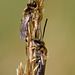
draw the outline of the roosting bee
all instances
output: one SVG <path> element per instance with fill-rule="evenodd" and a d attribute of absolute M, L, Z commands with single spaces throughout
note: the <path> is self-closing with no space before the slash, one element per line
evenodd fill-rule
<path fill-rule="evenodd" d="M 24 9 L 23 14 L 23 18 L 21 19 L 20 32 L 20 39 L 25 40 L 27 43 L 27 38 L 30 31 L 29 28 L 32 23 L 35 29 L 33 29 L 33 32 L 37 32 L 36 31 L 38 27 L 36 27 L 40 24 L 38 24 L 42 19 L 43 15 L 42 11 L 43 7 L 43 4 L 44 0 L 39 0 L 41 1 L 37 0 L 30 0 L 31 2 L 26 5 L 28 6 Z M 37 35 L 36 33 L 35 35 Z"/>
<path fill-rule="evenodd" d="M 34 14 L 34 10 L 38 7 L 37 6 L 36 2 L 31 3 L 27 4 L 27 9 L 26 7 L 23 13 L 23 18 L 21 20 L 20 33 L 20 39 L 25 40 L 26 40 L 27 36 L 28 38 L 28 32 L 29 34 L 28 28 L 30 24 L 31 21 L 32 23 L 33 19 L 33 15 L 31 14 Z"/>
<path fill-rule="evenodd" d="M 32 61 L 34 60 L 34 61 L 36 65 L 36 68 L 35 66 L 34 71 L 37 70 L 35 75 L 44 75 L 46 62 L 47 58 L 47 48 L 45 46 L 45 42 L 43 40 L 45 32 L 45 30 L 48 18 L 47 20 L 46 18 L 45 27 L 44 25 L 43 35 L 40 36 L 43 38 L 39 39 L 33 39 L 34 46 L 33 51 L 34 49 L 34 56 L 35 54 L 34 59 L 33 58 Z"/>

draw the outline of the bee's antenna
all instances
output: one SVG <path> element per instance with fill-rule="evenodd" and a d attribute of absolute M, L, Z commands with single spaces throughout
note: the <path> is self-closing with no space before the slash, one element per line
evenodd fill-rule
<path fill-rule="evenodd" d="M 43 31 L 43 35 L 42 38 L 44 38 L 45 31 L 48 19 L 46 19 Z"/>
<path fill-rule="evenodd" d="M 41 27 L 41 25 L 39 21 L 39 25 L 40 35 L 40 40 L 43 39 Z"/>

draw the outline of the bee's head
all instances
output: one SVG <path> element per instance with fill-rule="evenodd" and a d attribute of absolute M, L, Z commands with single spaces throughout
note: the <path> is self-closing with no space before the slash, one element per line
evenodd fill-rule
<path fill-rule="evenodd" d="M 35 45 L 39 47 L 41 46 L 45 46 L 45 45 L 44 41 L 40 40 L 35 40 L 37 39 L 33 40 Z"/>
<path fill-rule="evenodd" d="M 27 4 L 27 7 L 32 10 L 36 8 L 37 8 L 37 6 L 36 2 L 31 3 Z"/>

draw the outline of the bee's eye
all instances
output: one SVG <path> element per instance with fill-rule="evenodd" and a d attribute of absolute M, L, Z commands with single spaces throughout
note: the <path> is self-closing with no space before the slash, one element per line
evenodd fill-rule
<path fill-rule="evenodd" d="M 24 41 L 28 42 L 27 39 Z"/>
<path fill-rule="evenodd" d="M 34 43 L 37 45 L 35 46 L 40 46 L 41 44 L 39 40 L 34 40 Z"/>

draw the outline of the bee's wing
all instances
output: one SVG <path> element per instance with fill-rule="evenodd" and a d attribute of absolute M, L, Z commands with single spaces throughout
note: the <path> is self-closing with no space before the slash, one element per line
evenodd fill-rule
<path fill-rule="evenodd" d="M 21 19 L 20 31 L 20 39 L 23 40 L 26 38 L 25 33 L 25 23 L 24 19 Z"/>
<path fill-rule="evenodd" d="M 35 75 L 44 75 L 45 73 L 45 65 L 47 64 L 42 65 L 42 61 L 41 63 L 40 61 L 39 66 L 37 70 Z"/>
<path fill-rule="evenodd" d="M 26 15 L 24 19 L 23 17 L 21 20 L 20 31 L 20 39 L 23 40 L 27 37 L 28 33 L 28 23 L 30 19 L 30 15 Z"/>

